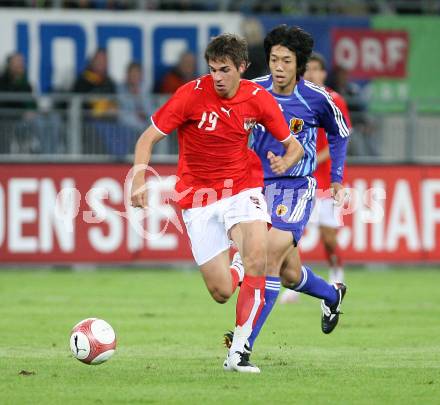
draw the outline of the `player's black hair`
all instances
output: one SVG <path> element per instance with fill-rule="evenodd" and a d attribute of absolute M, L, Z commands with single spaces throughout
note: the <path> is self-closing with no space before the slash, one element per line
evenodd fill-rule
<path fill-rule="evenodd" d="M 327 70 L 326 66 L 326 62 L 325 59 L 322 54 L 316 52 L 312 52 L 311 56 L 309 57 L 308 62 L 311 61 L 315 61 L 319 63 L 321 67 L 321 69 L 325 71 Z"/>
<path fill-rule="evenodd" d="M 228 33 L 225 33 L 218 36 L 214 37 L 208 45 L 205 52 L 205 59 L 208 64 L 211 61 L 225 61 L 229 57 L 237 69 L 244 62 L 247 68 L 249 59 L 248 54 L 248 47 L 245 39 L 237 35 Z"/>
<path fill-rule="evenodd" d="M 269 32 L 264 39 L 264 47 L 267 65 L 269 63 L 271 50 L 273 46 L 280 45 L 285 47 L 296 54 L 297 72 L 297 81 L 304 73 L 306 68 L 306 64 L 312 52 L 314 41 L 311 35 L 302 29 L 296 26 L 290 27 L 284 24 L 279 26 L 278 26 Z"/>

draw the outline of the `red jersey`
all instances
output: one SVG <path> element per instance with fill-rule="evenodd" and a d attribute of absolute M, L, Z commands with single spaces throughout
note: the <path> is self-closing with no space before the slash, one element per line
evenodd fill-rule
<path fill-rule="evenodd" d="M 326 190 L 330 188 L 330 181 L 331 159 L 329 158 L 318 165 L 314 175 L 317 181 L 317 188 L 319 189 Z M 333 100 L 336 105 L 340 110 L 344 118 L 349 129 L 352 127 L 347 105 L 343 97 L 338 93 L 332 89 L 326 87 L 327 92 L 330 94 Z M 316 150 L 318 154 L 322 150 L 328 147 L 328 143 L 326 134 L 324 128 L 319 128 L 317 134 Z"/>
<path fill-rule="evenodd" d="M 212 77 L 207 75 L 181 86 L 176 92 L 152 117 L 152 122 L 156 129 L 166 135 L 177 128 L 178 136 L 179 154 L 176 189 L 179 195 L 178 202 L 182 208 L 189 208 L 208 204 L 222 198 L 230 196 L 248 188 L 263 186 L 263 175 L 262 170 L 259 176 L 255 175 L 255 159 L 248 147 L 248 138 L 257 122 L 262 124 L 280 141 L 286 140 L 290 135 L 290 130 L 276 101 L 264 88 L 253 82 L 242 79 L 236 94 L 231 99 L 221 98 L 215 91 Z M 216 195 L 212 199 L 212 189 Z"/>

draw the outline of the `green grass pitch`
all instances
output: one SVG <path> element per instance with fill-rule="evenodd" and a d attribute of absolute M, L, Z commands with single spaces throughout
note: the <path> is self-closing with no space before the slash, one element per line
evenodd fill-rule
<path fill-rule="evenodd" d="M 95 272 L 47 271 L 0 271 L 0 404 L 173 404 L 366 404 L 440 404 L 440 270 L 414 269 L 382 271 L 353 270 L 347 274 L 348 289 L 339 326 L 331 335 L 323 335 L 320 329 L 320 309 L 318 300 L 303 296 L 298 304 L 277 305 L 254 348 L 253 361 L 263 370 L 259 376 L 225 372 L 221 369 L 226 350 L 222 346 L 222 333 L 234 325 L 235 297 L 226 305 L 218 305 L 209 297 L 198 272 L 114 270 L 100 270 Z M 87 366 L 74 359 L 69 351 L 69 336 L 72 326 L 81 319 L 94 316 L 105 319 L 115 328 L 119 346 L 112 360 L 98 366 Z M 18 375 L 22 369 L 34 373 L 28 376 Z"/>

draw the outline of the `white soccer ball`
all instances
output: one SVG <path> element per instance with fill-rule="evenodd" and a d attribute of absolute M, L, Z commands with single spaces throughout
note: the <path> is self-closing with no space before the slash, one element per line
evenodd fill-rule
<path fill-rule="evenodd" d="M 114 354 L 116 347 L 116 336 L 114 331 L 110 324 L 101 319 L 93 318 L 88 318 L 77 323 L 72 329 L 70 339 L 70 348 L 74 357 L 84 363 L 93 365 L 100 364 L 106 361 Z"/>

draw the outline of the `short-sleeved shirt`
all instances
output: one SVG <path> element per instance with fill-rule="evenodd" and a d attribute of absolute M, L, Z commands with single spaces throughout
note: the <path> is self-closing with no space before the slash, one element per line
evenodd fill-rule
<path fill-rule="evenodd" d="M 181 86 L 176 92 L 150 119 L 157 130 L 166 135 L 177 129 L 178 135 L 179 154 L 176 189 L 177 201 L 182 208 L 189 208 L 208 204 L 222 198 L 230 196 L 248 188 L 263 186 L 263 173 L 256 174 L 256 157 L 248 147 L 248 138 L 256 124 L 260 123 L 269 129 L 272 135 L 281 142 L 289 138 L 290 132 L 278 104 L 266 90 L 256 83 L 246 80 L 240 80 L 239 88 L 234 97 L 228 99 L 220 97 L 215 91 L 212 77 L 207 75 Z"/>
<path fill-rule="evenodd" d="M 331 159 L 329 158 L 318 165 L 314 175 L 317 181 L 317 188 L 323 190 L 328 190 L 330 187 L 331 180 L 330 182 Z M 347 105 L 343 97 L 337 92 L 330 88 L 326 88 L 327 92 L 329 93 L 333 100 L 335 104 L 341 112 L 349 129 L 352 127 Z M 328 146 L 328 142 L 325 130 L 324 128 L 319 128 L 318 130 L 316 148 L 317 154 Z"/>
<path fill-rule="evenodd" d="M 270 179 L 290 177 L 300 177 L 311 176 L 316 168 L 316 143 L 317 129 L 321 127 L 325 128 L 329 140 L 330 152 L 332 159 L 331 178 L 335 181 L 342 181 L 347 141 L 348 143 L 349 130 L 340 111 L 324 88 L 315 85 L 302 79 L 298 82 L 290 95 L 280 95 L 273 92 L 273 80 L 271 74 L 253 80 L 269 91 L 274 97 L 280 106 L 292 133 L 304 148 L 304 154 L 301 160 L 281 175 L 274 173 L 267 158 L 268 151 L 272 151 L 276 155 L 283 155 L 284 151 L 271 135 L 271 131 L 262 125 L 257 125 L 253 132 L 253 148 L 262 161 L 265 179 Z"/>

